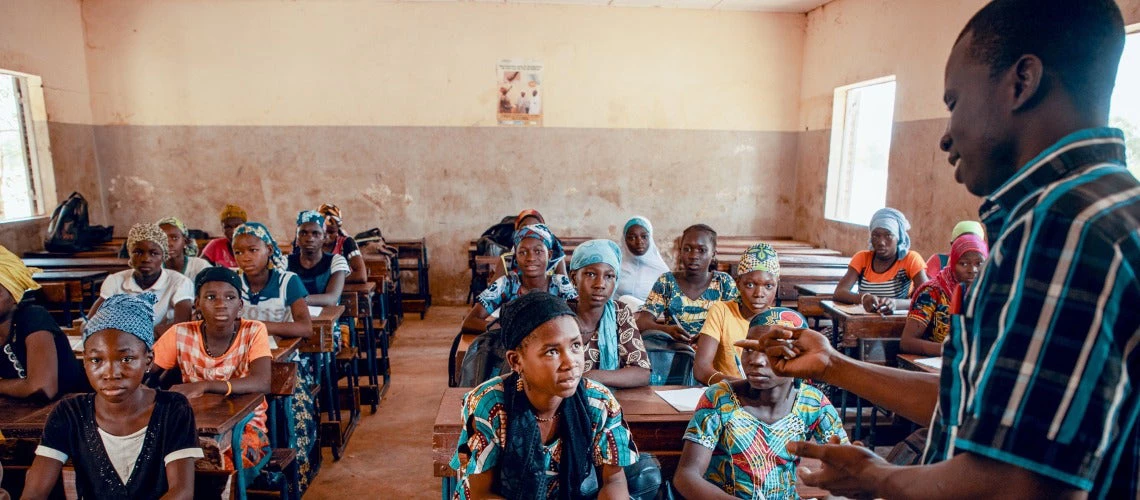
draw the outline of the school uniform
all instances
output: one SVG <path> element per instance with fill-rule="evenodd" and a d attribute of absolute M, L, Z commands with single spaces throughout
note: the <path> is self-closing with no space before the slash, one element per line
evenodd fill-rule
<path fill-rule="evenodd" d="M 105 300 L 114 295 L 121 294 L 137 295 L 146 292 L 154 293 L 157 298 L 154 308 L 154 324 L 157 325 L 166 320 L 173 318 L 175 305 L 183 301 L 192 301 L 194 297 L 194 290 L 192 281 L 184 275 L 168 269 L 162 269 L 159 279 L 150 287 L 146 289 L 141 288 L 134 279 L 134 270 L 129 269 L 109 275 L 105 280 L 100 290 L 100 297 Z"/>

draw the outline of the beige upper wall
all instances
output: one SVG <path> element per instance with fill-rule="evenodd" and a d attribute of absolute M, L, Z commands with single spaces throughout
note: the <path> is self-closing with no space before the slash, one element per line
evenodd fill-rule
<path fill-rule="evenodd" d="M 805 16 L 798 14 L 473 3 L 395 3 L 348 0 L 196 0 L 192 1 L 104 0 L 83 3 L 95 121 L 99 124 L 164 125 L 333 125 L 494 126 L 496 61 L 503 58 L 532 58 L 545 63 L 545 125 L 553 127 L 627 128 L 787 131 L 797 130 Z"/>
<path fill-rule="evenodd" d="M 57 122 L 91 124 L 91 104 L 88 88 L 88 77 L 84 51 L 84 32 L 79 0 L 2 0 L 0 4 L 0 68 L 42 76 L 49 121 Z"/>

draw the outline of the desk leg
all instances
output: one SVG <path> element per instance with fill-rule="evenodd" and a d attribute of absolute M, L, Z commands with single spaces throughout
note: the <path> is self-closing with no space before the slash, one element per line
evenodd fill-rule
<path fill-rule="evenodd" d="M 251 412 L 240 421 L 231 431 L 231 452 L 235 469 L 236 491 L 236 499 L 241 500 L 246 500 L 247 479 L 245 473 L 242 446 L 242 438 L 244 434 L 244 428 L 253 418 L 255 412 Z"/>

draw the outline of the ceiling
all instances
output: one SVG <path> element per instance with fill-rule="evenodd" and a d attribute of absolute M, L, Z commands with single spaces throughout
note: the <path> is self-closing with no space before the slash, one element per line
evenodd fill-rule
<path fill-rule="evenodd" d="M 473 0 L 477 2 L 523 4 L 555 4 L 626 7 L 659 7 L 670 8 L 751 11 L 804 13 L 827 3 L 832 0 Z M 413 1 L 456 1 L 454 0 L 409 0 Z"/>

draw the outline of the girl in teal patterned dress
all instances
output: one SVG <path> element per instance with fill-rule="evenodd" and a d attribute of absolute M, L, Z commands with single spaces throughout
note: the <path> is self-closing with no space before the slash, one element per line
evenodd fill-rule
<path fill-rule="evenodd" d="M 699 401 L 685 434 L 682 455 L 674 480 L 676 488 L 687 498 L 798 500 L 796 470 L 798 458 L 785 449 L 788 442 L 810 440 L 825 443 L 834 435 L 842 443 L 849 442 L 837 412 L 821 391 L 798 380 L 775 376 L 759 341 L 767 327 L 753 323 L 747 338 L 734 344 L 744 349 L 740 357 L 746 380 L 723 381 L 709 387 Z"/>

